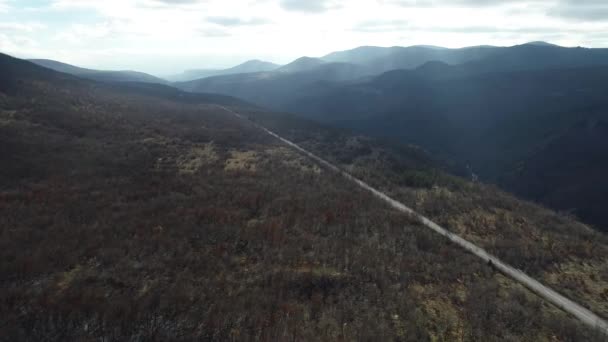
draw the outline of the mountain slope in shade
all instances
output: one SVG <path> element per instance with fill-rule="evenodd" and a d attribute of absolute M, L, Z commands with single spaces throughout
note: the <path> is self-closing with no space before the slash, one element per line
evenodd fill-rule
<path fill-rule="evenodd" d="M 608 191 L 608 183 L 605 176 L 608 171 L 608 160 L 605 155 L 608 150 L 608 116 L 601 118 L 583 118 L 550 137 L 529 156 L 520 162 L 509 174 L 505 175 L 504 182 L 517 193 L 534 200 L 548 205 L 561 211 L 576 215 L 596 224 L 600 227 L 608 227 L 608 218 L 605 213 L 605 195 Z"/>
<path fill-rule="evenodd" d="M 546 177 L 534 178 L 533 174 L 553 174 L 557 149 L 544 147 L 551 141 L 564 141 L 563 132 L 568 132 L 568 141 L 577 141 L 573 136 L 587 137 L 583 130 L 574 128 L 582 120 L 605 122 L 608 105 L 608 66 L 489 73 L 432 62 L 416 70 L 400 70 L 386 73 L 368 82 L 304 90 L 300 98 L 289 104 L 283 104 L 283 109 L 296 112 L 306 117 L 400 142 L 420 145 L 443 157 L 468 165 L 485 180 L 502 184 L 508 189 L 561 210 L 568 210 L 601 229 L 608 229 L 608 215 L 599 220 L 593 199 L 605 192 L 606 178 L 598 175 L 608 173 L 606 165 L 598 160 L 586 160 L 596 140 L 582 140 L 571 149 L 564 149 L 561 156 L 572 165 L 585 165 L 569 179 L 562 173 L 554 178 Z M 554 196 L 558 183 L 570 189 L 569 196 Z M 592 187 L 585 185 L 592 180 L 598 186 Z M 597 142 L 595 146 L 603 150 L 604 143 Z M 591 201 L 579 200 L 587 196 Z M 561 184 L 556 179 L 568 181 Z"/>
<path fill-rule="evenodd" d="M 211 69 L 205 70 L 189 70 L 177 75 L 167 77 L 167 79 L 173 82 L 183 82 L 215 76 L 248 73 L 271 71 L 281 67 L 279 65 L 269 62 L 258 60 L 250 60 L 234 67 L 223 70 L 215 70 Z"/>
<path fill-rule="evenodd" d="M 44 59 L 32 59 L 30 61 L 38 65 L 57 71 L 74 75 L 79 77 L 106 82 L 134 82 L 155 83 L 164 84 L 168 82 L 163 79 L 141 72 L 125 70 L 126 71 L 103 71 L 83 68 L 68 64 L 52 60 Z"/>

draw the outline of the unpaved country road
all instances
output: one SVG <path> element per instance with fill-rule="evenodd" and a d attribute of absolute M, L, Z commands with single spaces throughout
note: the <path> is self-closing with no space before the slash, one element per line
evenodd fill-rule
<path fill-rule="evenodd" d="M 360 187 L 368 191 L 388 204 L 392 207 L 406 214 L 415 216 L 424 226 L 449 239 L 461 247 L 480 258 L 487 263 L 491 263 L 496 269 L 520 283 L 541 297 L 545 299 L 559 308 L 577 318 L 584 323 L 602 331 L 608 336 L 608 322 L 589 310 L 567 298 L 529 276 L 523 272 L 501 261 L 481 248 L 440 226 L 429 219 L 419 214 L 399 201 L 395 200 L 364 182 L 325 160 L 300 147 L 296 144 L 257 124 L 252 122 L 253 125 L 307 156 L 325 167 L 340 174 Z M 221 109 L 232 114 L 241 119 L 249 120 L 242 115 L 223 106 L 217 106 Z"/>

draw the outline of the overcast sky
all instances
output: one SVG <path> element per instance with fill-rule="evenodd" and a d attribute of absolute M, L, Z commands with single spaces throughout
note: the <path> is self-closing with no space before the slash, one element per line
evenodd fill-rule
<path fill-rule="evenodd" d="M 567 46 L 608 47 L 608 0 L 271 0 L 0 0 L 0 51 L 24 58 L 50 58 L 91 68 L 110 69 L 134 69 L 162 75 L 178 72 L 184 69 L 228 67 L 253 58 L 262 59 L 278 63 L 286 63 L 300 56 L 320 56 L 333 51 L 353 48 L 360 45 L 403 46 L 421 44 L 455 47 L 478 45 L 513 45 L 536 40 L 543 40 Z"/>

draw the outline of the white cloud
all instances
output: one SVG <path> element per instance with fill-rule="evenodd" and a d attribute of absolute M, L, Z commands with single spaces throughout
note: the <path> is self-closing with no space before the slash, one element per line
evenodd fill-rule
<path fill-rule="evenodd" d="M 10 7 L 9 8 L 8 1 L 6 0 L 0 0 L 0 13 L 6 12 L 8 11 Z"/>
<path fill-rule="evenodd" d="M 304 12 L 311 13 L 321 13 L 330 10 L 335 9 L 339 9 L 343 5 L 341 2 L 333 0 L 280 0 L 280 4 L 282 8 L 288 11 Z"/>
<path fill-rule="evenodd" d="M 148 72 L 169 73 L 189 68 L 226 67 L 251 58 L 267 59 L 274 62 L 285 63 L 303 55 L 317 56 L 362 45 L 378 45 L 383 46 L 425 44 L 453 47 L 484 44 L 511 45 L 531 40 L 551 39 L 557 44 L 607 46 L 608 22 L 596 14 L 595 21 L 572 18 L 595 3 L 599 7 L 605 2 L 597 0 L 586 1 L 584 6 L 572 0 L 274 0 L 51 0 L 50 5 L 36 10 L 37 19 L 46 15 L 54 20 L 40 21 L 48 27 L 41 29 L 22 21 L 0 19 L 0 33 L 5 33 L 3 46 L 9 46 L 25 57 L 68 57 L 70 62 L 92 67 L 143 69 Z M 8 43 L 9 31 L 31 40 L 28 47 L 21 48 L 12 40 Z M 553 12 L 573 7 L 580 11 L 568 10 L 568 17 Z M 9 18 L 18 10 L 12 7 L 3 19 Z"/>
<path fill-rule="evenodd" d="M 44 24 L 36 22 L 0 22 L 0 32 L 12 32 L 27 33 L 31 33 L 45 28 L 46 26 Z"/>

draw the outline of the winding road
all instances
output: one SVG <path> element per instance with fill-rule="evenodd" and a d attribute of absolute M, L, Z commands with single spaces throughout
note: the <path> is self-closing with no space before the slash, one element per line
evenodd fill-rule
<path fill-rule="evenodd" d="M 449 239 L 459 246 L 480 258 L 487 263 L 491 263 L 495 269 L 517 281 L 544 299 L 588 325 L 601 331 L 608 336 L 608 322 L 586 308 L 560 294 L 519 270 L 503 262 L 483 249 L 466 240 L 442 227 L 403 204 L 348 173 L 336 166 L 262 126 L 252 122 L 253 125 L 305 155 L 328 169 L 340 174 L 360 187 L 368 191 L 394 208 L 406 214 L 416 217 L 424 226 Z M 223 110 L 230 113 L 243 120 L 249 120 L 240 114 L 223 106 L 217 106 Z"/>

